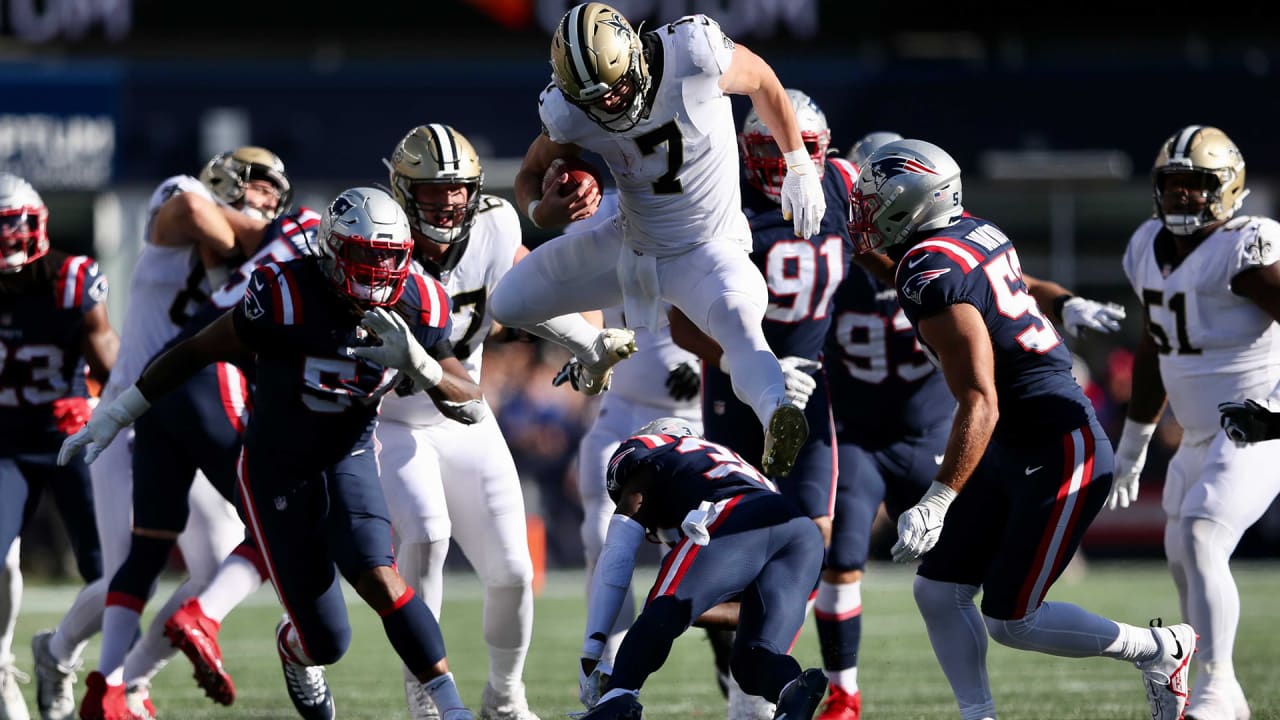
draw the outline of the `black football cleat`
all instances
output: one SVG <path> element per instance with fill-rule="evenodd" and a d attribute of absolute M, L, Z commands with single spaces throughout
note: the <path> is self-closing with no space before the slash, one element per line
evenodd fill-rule
<path fill-rule="evenodd" d="M 803 672 L 794 680 L 783 688 L 777 703 L 773 720 L 812 720 L 827 690 L 828 680 L 823 669 L 811 668 Z"/>
<path fill-rule="evenodd" d="M 636 695 L 629 693 L 613 697 L 607 701 L 600 702 L 588 712 L 579 718 L 579 720 L 642 720 L 642 707 Z"/>

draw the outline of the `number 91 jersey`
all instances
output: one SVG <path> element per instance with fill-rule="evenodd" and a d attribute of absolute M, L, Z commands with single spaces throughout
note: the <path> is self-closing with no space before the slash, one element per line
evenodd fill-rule
<path fill-rule="evenodd" d="M 1159 353 L 1159 365 L 1171 408 L 1191 441 L 1205 440 L 1219 431 L 1218 402 L 1264 397 L 1270 393 L 1280 379 L 1280 332 L 1270 316 L 1253 302 L 1232 292 L 1231 281 L 1242 272 L 1272 264 L 1280 258 L 1280 224 L 1268 218 L 1245 216 L 1234 218 L 1209 235 L 1179 264 L 1176 259 L 1173 239 L 1158 220 L 1147 220 L 1132 235 L 1122 264 L 1136 296 L 1143 302 L 1151 335 Z"/>
<path fill-rule="evenodd" d="M 1039 442 L 1084 426 L 1093 419 L 1092 406 L 1071 374 L 1071 356 L 1054 326 L 1041 312 L 1023 280 L 1019 258 L 1010 241 L 996 225 L 968 215 L 955 224 L 909 246 L 896 267 L 896 285 L 899 303 L 917 334 L 920 321 L 959 303 L 971 304 L 983 316 L 993 349 L 995 378 L 1000 415 L 995 432 L 996 438 L 1013 445 Z M 932 351 L 921 337 L 922 348 L 932 356 Z"/>

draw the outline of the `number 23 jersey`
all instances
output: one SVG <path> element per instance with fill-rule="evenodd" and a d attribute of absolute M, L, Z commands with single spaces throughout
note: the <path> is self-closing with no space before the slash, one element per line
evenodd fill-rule
<path fill-rule="evenodd" d="M 1174 257 L 1174 240 L 1157 218 L 1142 223 L 1131 237 L 1123 261 L 1124 270 L 1147 315 L 1149 331 L 1158 350 L 1160 371 L 1172 410 L 1192 442 L 1207 439 L 1219 431 L 1218 403 L 1267 396 L 1280 378 L 1280 335 L 1271 317 L 1252 301 L 1231 291 L 1231 281 L 1242 272 L 1272 264 L 1280 258 L 1280 224 L 1268 218 L 1243 216 L 1234 218 L 1208 236 L 1179 264 Z"/>
<path fill-rule="evenodd" d="M 1000 415 L 995 431 L 996 438 L 1013 445 L 1034 444 L 1078 428 L 1093 420 L 1092 406 L 1071 374 L 1072 358 L 1055 327 L 1040 311 L 1023 278 L 1017 253 L 1004 233 L 992 223 L 967 216 L 955 224 L 911 245 L 898 263 L 895 281 L 899 303 L 917 334 L 920 322 L 957 304 L 969 303 L 982 315 L 992 346 Z M 933 349 L 920 337 L 921 346 L 933 357 Z"/>

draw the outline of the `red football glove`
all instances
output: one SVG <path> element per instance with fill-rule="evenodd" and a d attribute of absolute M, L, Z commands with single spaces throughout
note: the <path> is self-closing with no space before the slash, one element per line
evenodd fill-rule
<path fill-rule="evenodd" d="M 79 397 L 66 397 L 54 400 L 52 404 L 53 416 L 58 429 L 62 433 L 69 436 L 83 428 L 93 414 L 87 398 Z"/>

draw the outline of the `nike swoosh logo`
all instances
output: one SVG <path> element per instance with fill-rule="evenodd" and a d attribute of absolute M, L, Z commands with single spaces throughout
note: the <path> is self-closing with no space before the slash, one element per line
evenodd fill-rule
<path fill-rule="evenodd" d="M 1025 469 L 1024 473 L 1028 476 L 1038 471 L 1043 468 L 1043 465 L 1039 466 L 1031 467 L 1030 466 Z"/>
<path fill-rule="evenodd" d="M 934 455 L 934 461 L 936 465 L 941 465 L 945 457 L 944 455 Z"/>
<path fill-rule="evenodd" d="M 1174 640 L 1176 652 L 1172 653 L 1172 658 L 1179 661 L 1184 655 L 1184 651 L 1177 637 L 1176 633 L 1170 630 Z"/>
<path fill-rule="evenodd" d="M 913 268 L 920 264 L 923 260 L 927 258 L 927 253 L 921 255 L 913 260 L 907 262 L 908 268 Z"/>

